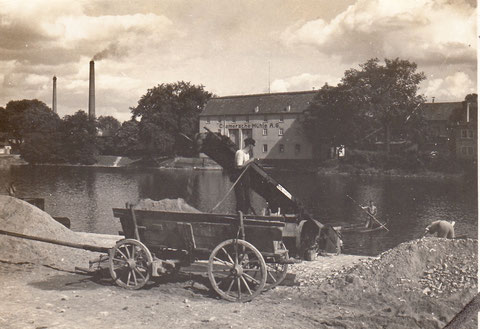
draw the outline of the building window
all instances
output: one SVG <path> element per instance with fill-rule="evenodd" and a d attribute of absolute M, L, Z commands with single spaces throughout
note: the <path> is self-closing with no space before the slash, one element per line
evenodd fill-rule
<path fill-rule="evenodd" d="M 283 128 L 279 128 L 278 134 L 279 136 L 283 136 L 284 132 Z"/>
<path fill-rule="evenodd" d="M 267 153 L 268 151 L 268 145 L 267 144 L 263 144 L 263 153 Z"/>
<path fill-rule="evenodd" d="M 236 123 L 234 122 L 236 122 L 236 117 L 234 116 L 232 116 L 232 122 Z"/>
<path fill-rule="evenodd" d="M 284 144 L 280 144 L 279 147 L 279 151 L 280 153 L 284 153 L 285 149 Z"/>
<path fill-rule="evenodd" d="M 473 155 L 473 147 L 468 147 L 468 155 Z"/>
<path fill-rule="evenodd" d="M 468 138 L 473 139 L 474 135 L 473 137 L 473 130 L 468 130 Z"/>
<path fill-rule="evenodd" d="M 467 153 L 467 147 L 463 147 L 461 148 L 462 154 L 466 155 Z"/>
<path fill-rule="evenodd" d="M 295 144 L 295 152 L 296 154 L 300 153 L 301 149 L 301 145 L 299 144 Z"/>
<path fill-rule="evenodd" d="M 263 128 L 262 133 L 263 136 L 267 136 L 268 132 L 268 129 L 267 128 Z"/>
<path fill-rule="evenodd" d="M 284 122 L 284 118 L 282 114 L 279 119 L 280 122 Z"/>
<path fill-rule="evenodd" d="M 265 115 L 263 119 L 264 122 L 267 122 L 268 120 L 267 116 Z"/>

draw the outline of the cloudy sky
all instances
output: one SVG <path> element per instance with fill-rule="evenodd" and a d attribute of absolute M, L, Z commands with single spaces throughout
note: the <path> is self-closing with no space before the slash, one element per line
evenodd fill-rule
<path fill-rule="evenodd" d="M 204 85 L 207 90 L 219 96 L 268 92 L 269 88 L 273 92 L 308 90 L 320 87 L 326 83 L 337 84 L 347 68 L 355 68 L 373 56 L 381 59 L 398 57 L 416 62 L 420 71 L 426 72 L 427 78 L 420 91 L 429 98 L 435 96 L 437 101 L 461 101 L 466 94 L 477 91 L 476 26 L 476 0 L 236 0 L 75 0 L 0 0 L 0 107 L 13 100 L 38 98 L 51 107 L 53 75 L 57 75 L 58 112 L 61 116 L 88 109 L 88 79 L 89 61 L 95 57 L 96 81 L 96 115 L 111 115 L 122 121 L 129 119 L 130 109 L 147 90 L 159 84 L 182 80 Z"/>

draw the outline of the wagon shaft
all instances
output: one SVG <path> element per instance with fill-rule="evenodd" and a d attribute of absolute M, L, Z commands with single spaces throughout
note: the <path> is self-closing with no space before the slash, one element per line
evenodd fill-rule
<path fill-rule="evenodd" d="M 58 245 L 69 247 L 77 249 L 81 249 L 90 251 L 94 252 L 98 252 L 107 253 L 110 248 L 101 247 L 90 245 L 74 243 L 62 241 L 46 238 L 31 236 L 23 234 L 1 230 L 0 229 L 0 234 L 29 240 L 38 241 Z"/>

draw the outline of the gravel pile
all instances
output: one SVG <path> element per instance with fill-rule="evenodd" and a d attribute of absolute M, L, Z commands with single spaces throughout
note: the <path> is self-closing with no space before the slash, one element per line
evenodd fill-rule
<path fill-rule="evenodd" d="M 478 241 L 473 239 L 448 239 L 429 237 L 404 243 L 379 255 L 379 257 L 361 260 L 354 266 L 347 266 L 334 269 L 323 279 L 316 280 L 307 275 L 303 277 L 303 271 L 297 272 L 297 279 L 305 288 L 301 289 L 303 302 L 306 307 L 319 302 L 323 307 L 344 310 L 345 314 L 337 318 L 346 328 L 443 328 L 477 293 L 478 288 L 477 277 L 477 265 Z M 472 319 L 466 328 L 477 328 L 476 319 Z"/>
<path fill-rule="evenodd" d="M 362 260 L 359 264 L 351 268 L 335 271 L 325 280 L 331 284 L 338 283 L 340 278 L 350 283 L 360 279 L 365 284 L 372 286 L 385 285 L 391 285 L 403 287 L 409 291 L 419 291 L 432 297 L 442 295 L 455 293 L 465 288 L 475 287 L 477 283 L 476 279 L 477 271 L 477 240 L 470 239 L 452 240 L 437 238 L 424 238 L 404 243 L 393 249 L 382 253 L 379 257 Z"/>
<path fill-rule="evenodd" d="M 143 210 L 158 211 L 181 212 L 196 213 L 200 213 L 199 210 L 189 205 L 185 200 L 181 198 L 175 199 L 165 199 L 157 201 L 147 198 L 148 199 L 143 199 L 138 202 L 134 207 L 134 209 Z"/>
<path fill-rule="evenodd" d="M 471 263 L 463 263 L 460 265 L 456 265 L 458 259 L 452 255 L 448 255 L 442 264 L 431 265 L 426 268 L 423 275 L 419 280 L 423 289 L 422 292 L 431 297 L 439 298 L 465 289 L 477 285 L 477 280 L 476 276 L 477 268 L 475 261 L 475 259 L 471 259 Z"/>

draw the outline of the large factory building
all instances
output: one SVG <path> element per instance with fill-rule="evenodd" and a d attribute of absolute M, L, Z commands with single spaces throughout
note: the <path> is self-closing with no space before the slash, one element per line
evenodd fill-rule
<path fill-rule="evenodd" d="M 240 147 L 244 147 L 243 142 L 248 136 L 255 139 L 254 157 L 261 159 L 305 160 L 314 158 L 314 152 L 310 143 L 304 133 L 299 119 L 312 101 L 317 91 L 303 91 L 299 92 L 276 93 L 220 97 L 212 98 L 200 115 L 200 131 L 204 131 L 204 127 L 212 131 L 227 136 Z"/>

